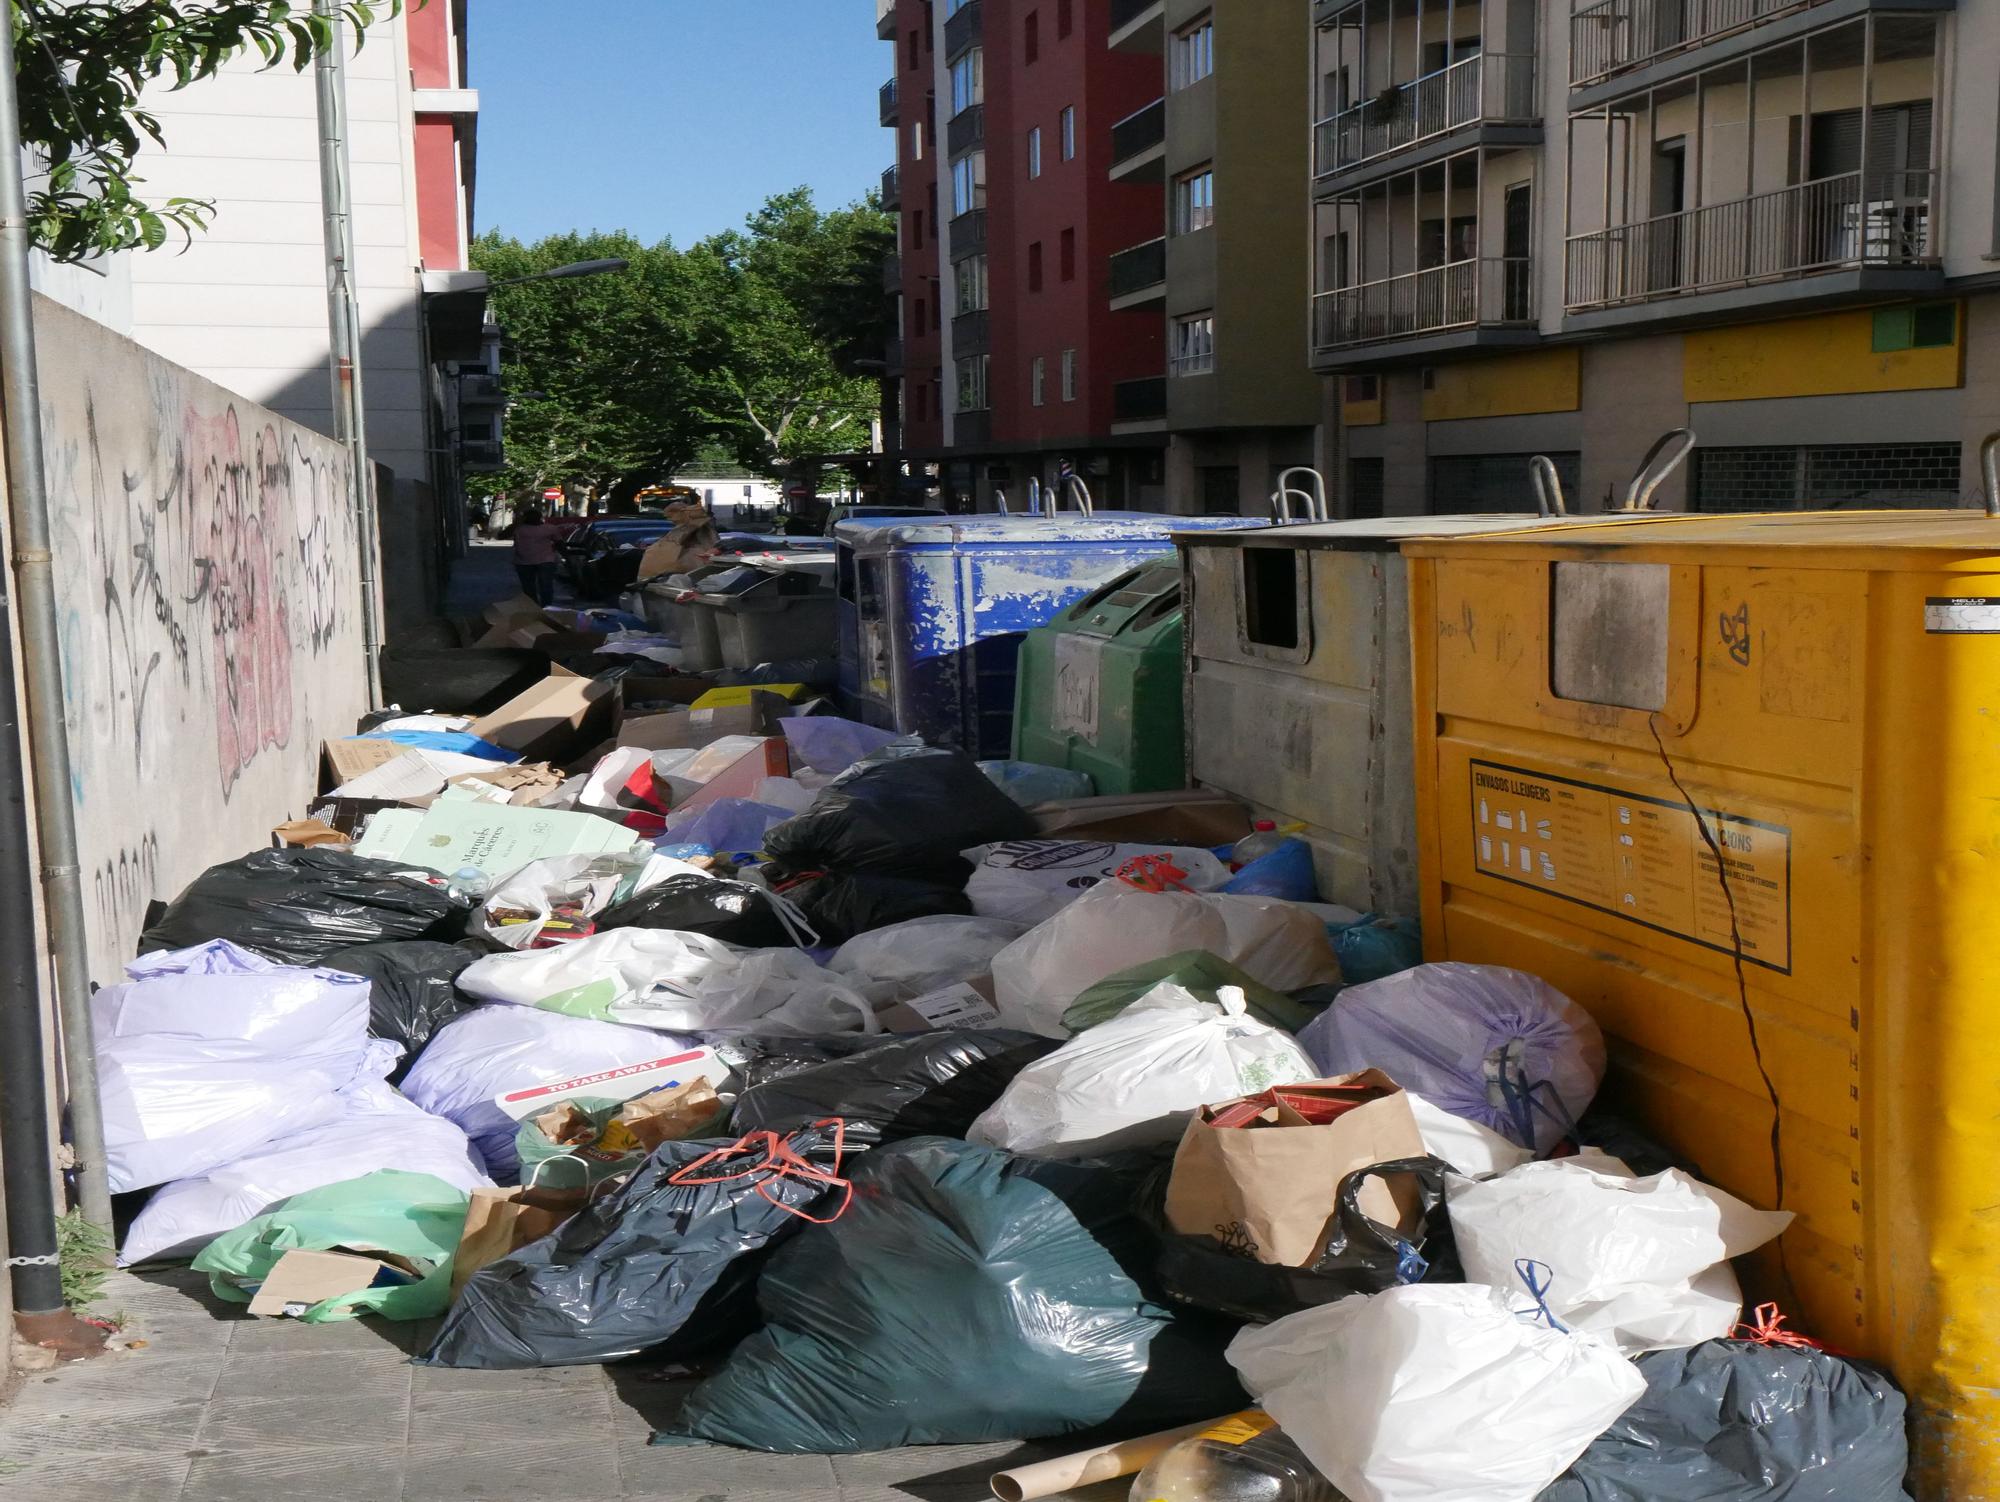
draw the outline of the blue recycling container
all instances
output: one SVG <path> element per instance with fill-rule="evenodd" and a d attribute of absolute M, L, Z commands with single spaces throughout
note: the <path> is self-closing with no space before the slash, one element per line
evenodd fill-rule
<path fill-rule="evenodd" d="M 1072 512 L 1038 516 L 975 515 L 909 524 L 842 523 L 835 528 L 840 629 L 840 691 L 845 713 L 856 719 L 991 758 L 1007 758 L 1012 744 L 1017 656 L 1024 636 L 1100 584 L 1168 547 L 1171 533 L 1264 525 L 1242 516 L 1197 517 L 1101 510 L 1091 515 Z"/>

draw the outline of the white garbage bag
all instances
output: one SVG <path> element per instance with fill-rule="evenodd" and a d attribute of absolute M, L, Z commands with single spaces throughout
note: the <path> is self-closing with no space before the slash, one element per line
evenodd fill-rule
<path fill-rule="evenodd" d="M 1142 890 L 1118 880 L 1097 884 L 995 957 L 993 968 L 997 1007 L 1005 1025 L 1060 1039 L 1069 1036 L 1060 1019 L 1083 990 L 1119 970 L 1190 950 L 1206 950 L 1235 964 L 1260 983 L 1285 992 L 1340 979 L 1326 928 L 1301 905 L 1266 897 Z"/>
<path fill-rule="evenodd" d="M 994 919 L 935 914 L 894 924 L 858 935 L 839 947 L 826 966 L 878 1009 L 991 973 L 993 958 L 1027 930 L 1021 924 Z"/>
<path fill-rule="evenodd" d="M 191 1258 L 216 1236 L 232 1230 L 287 1197 L 387 1168 L 429 1174 L 465 1191 L 492 1184 L 463 1130 L 452 1122 L 423 1111 L 381 1080 L 368 1080 L 339 1093 L 340 1114 L 318 1127 L 282 1138 L 204 1176 L 173 1181 L 159 1188 L 129 1226 L 118 1256 L 119 1265 Z"/>
<path fill-rule="evenodd" d="M 474 997 L 610 1022 L 681 1032 L 815 1033 L 880 1030 L 872 1007 L 853 989 L 797 949 L 747 949 L 695 932 L 634 928 L 609 931 L 544 950 L 489 956 L 474 963 L 458 976 L 458 988 Z"/>
<path fill-rule="evenodd" d="M 1443 1109 L 1496 1130 L 1517 1144 L 1548 1153 L 1563 1139 L 1590 1104 L 1605 1073 L 1606 1051 L 1598 1025 L 1583 1008 L 1536 976 L 1503 967 L 1463 963 L 1431 963 L 1345 989 L 1299 1036 L 1326 1075 L 1377 1067 Z"/>
<path fill-rule="evenodd" d="M 403 1093 L 420 1108 L 457 1124 L 467 1134 L 494 1179 L 510 1183 L 519 1170 L 515 1139 L 518 1123 L 495 1103 L 500 1094 L 532 1086 L 556 1084 L 582 1076 L 649 1063 L 696 1047 L 695 1039 L 667 1037 L 650 1030 L 516 1006 L 482 1006 L 457 1017 L 434 1035 L 403 1082 Z"/>
<path fill-rule="evenodd" d="M 1740 1294 L 1727 1261 L 1773 1240 L 1792 1222 L 1791 1213 L 1761 1211 L 1677 1169 L 1641 1178 L 1619 1170 L 1616 1160 L 1597 1157 L 1532 1162 L 1485 1181 L 1447 1180 L 1447 1203 L 1467 1281 L 1504 1287 L 1513 1281 L 1516 1261 L 1529 1258 L 1551 1268 L 1550 1308 L 1563 1323 L 1597 1334 L 1632 1355 L 1726 1336 L 1740 1318 Z"/>
<path fill-rule="evenodd" d="M 961 852 L 975 867 L 965 890 L 976 914 L 1032 926 L 1052 916 L 1135 859 L 1146 856 L 1165 856 L 1183 873 L 1182 883 L 1193 891 L 1214 891 L 1230 880 L 1229 867 L 1207 849 L 1055 839 L 1032 839 L 985 844 Z"/>
<path fill-rule="evenodd" d="M 1413 1092 L 1403 1092 L 1428 1152 L 1468 1178 L 1503 1172 L 1533 1160 L 1532 1150 L 1519 1147 L 1497 1132 L 1439 1108 Z"/>
<path fill-rule="evenodd" d="M 1096 1026 L 1022 1070 L 968 1132 L 969 1140 L 1033 1157 L 1070 1158 L 1178 1140 L 1188 1119 L 1204 1104 L 1225 1101 L 1277 1085 L 1317 1078 L 1311 1059 L 1289 1034 L 1250 1018 L 1241 988 L 1221 987 L 1219 1005 L 1207 1003 L 1180 986 L 1163 982 L 1111 1020 Z"/>
<path fill-rule="evenodd" d="M 1527 1293 L 1480 1285 L 1416 1284 L 1313 1308 L 1238 1333 L 1226 1352 L 1247 1390 L 1314 1464 L 1352 1502 L 1531 1502 L 1646 1390 L 1636 1366 L 1596 1336 L 1551 1328 Z"/>
<path fill-rule="evenodd" d="M 115 1193 L 200 1175 L 228 1164 L 271 1140 L 319 1126 L 340 1112 L 337 1095 L 374 1063 L 390 1069 L 400 1050 L 369 1049 L 369 981 L 338 971 L 284 967 L 220 939 L 200 946 L 143 956 L 126 966 L 127 982 L 106 988 L 91 998 L 92 1026 L 97 1048 L 109 1187 Z"/>
<path fill-rule="evenodd" d="M 708 871 L 681 860 L 649 852 L 643 845 L 631 851 L 606 854 L 583 853 L 544 858 L 521 867 L 497 883 L 472 917 L 468 930 L 475 935 L 514 950 L 528 949 L 539 939 L 559 899 L 590 917 L 675 875 L 690 874 L 713 879 Z M 535 915 L 525 922 L 518 919 L 522 913 Z"/>

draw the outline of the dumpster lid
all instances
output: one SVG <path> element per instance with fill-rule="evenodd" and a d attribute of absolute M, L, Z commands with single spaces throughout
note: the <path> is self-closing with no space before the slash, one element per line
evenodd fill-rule
<path fill-rule="evenodd" d="M 1061 629 L 1092 636 L 1112 637 L 1137 626 L 1151 626 L 1180 608 L 1182 581 L 1178 558 L 1174 554 L 1146 560 L 1104 583 L 1067 608 L 1059 618 Z"/>
<path fill-rule="evenodd" d="M 1971 509 L 1887 509 L 1729 513 L 1644 514 L 1570 518 L 1567 525 L 1527 534 L 1413 540 L 1409 550 L 1415 556 L 1434 556 L 1456 552 L 1460 546 L 1496 550 L 1509 545 L 1604 550 L 1700 548 L 1718 550 L 1767 551 L 1782 554 L 1791 565 L 1836 561 L 1881 569 L 1941 566 L 1940 554 L 1956 554 L 1973 560 L 2000 557 L 2000 521 Z M 1868 557 L 1857 560 L 1831 557 L 1852 550 L 1866 550 Z"/>
<path fill-rule="evenodd" d="M 840 543 L 861 550 L 878 551 L 904 545 L 1023 544 L 1160 539 L 1164 543 L 1171 533 L 1187 530 L 1240 530 L 1267 526 L 1263 520 L 1238 516 L 1197 517 L 1145 512 L 1100 510 L 1088 516 L 1073 512 L 1038 516 L 974 515 L 906 523 L 851 521 L 837 524 L 834 535 Z"/>
<path fill-rule="evenodd" d="M 1478 513 L 1361 518 L 1334 522 L 1297 524 L 1264 528 L 1260 531 L 1240 529 L 1218 532 L 1175 533 L 1175 543 L 1204 546 L 1240 546 L 1250 544 L 1310 548 L 1372 543 L 1396 544 L 1409 539 L 1440 538 L 1512 532 L 1591 519 L 1572 516 L 1541 516 L 1531 510 L 1515 513 Z"/>

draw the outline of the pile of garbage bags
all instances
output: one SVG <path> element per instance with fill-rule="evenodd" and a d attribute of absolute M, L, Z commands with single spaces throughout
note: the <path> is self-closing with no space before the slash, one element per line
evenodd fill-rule
<path fill-rule="evenodd" d="M 1608 1054 L 1590 1013 L 1540 977 L 1491 966 L 1422 962 L 1414 924 L 1319 903 L 1305 846 L 1263 833 L 1251 859 L 1158 804 L 1096 799 L 1063 769 L 989 763 L 767 696 L 704 720 L 681 708 L 614 719 L 620 743 L 559 765 L 486 760 L 406 804 L 330 794 L 314 817 L 347 842 L 263 850 L 202 874 L 148 926 L 141 956 L 93 1002 L 113 1188 L 130 1198 L 121 1262 L 192 1258 L 220 1296 L 265 1319 L 442 1318 L 424 1365 L 514 1369 L 627 1360 L 697 1364 L 703 1375 L 658 1441 L 811 1453 L 1162 1430 L 1255 1406 L 1348 1502 L 1596 1502 L 1792 1497 L 1892 1502 L 1906 1467 L 1902 1397 L 1882 1373 L 1789 1334 L 1769 1310 L 1746 1323 L 1740 1270 L 1783 1235 L 1792 1216 L 1740 1201 L 1635 1135 L 1599 1127 Z M 369 790 L 430 784 L 427 762 L 363 773 Z"/>

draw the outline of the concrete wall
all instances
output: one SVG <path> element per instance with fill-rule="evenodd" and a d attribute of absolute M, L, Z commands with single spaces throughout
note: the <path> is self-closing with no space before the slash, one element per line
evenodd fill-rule
<path fill-rule="evenodd" d="M 75 801 L 87 898 L 93 978 L 110 982 L 133 951 L 149 901 L 173 896 L 200 870 L 268 843 L 271 826 L 299 812 L 313 788 L 321 739 L 349 732 L 366 705 L 356 526 L 346 503 L 346 457 L 337 444 L 182 369 L 43 297 L 35 309 Z"/>

